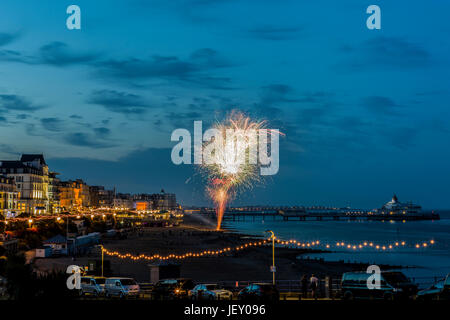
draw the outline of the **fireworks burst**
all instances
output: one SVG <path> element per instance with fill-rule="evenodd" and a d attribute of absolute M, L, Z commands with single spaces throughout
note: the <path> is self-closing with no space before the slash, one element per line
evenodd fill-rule
<path fill-rule="evenodd" d="M 203 150 L 210 150 L 206 154 L 206 159 L 201 166 L 202 171 L 204 171 L 208 179 L 207 192 L 210 197 L 216 205 L 217 225 L 217 230 L 220 230 L 222 220 L 227 204 L 235 197 L 237 193 L 250 188 L 257 183 L 261 182 L 261 176 L 259 170 L 261 164 L 257 159 L 256 155 L 258 148 L 258 136 L 262 131 L 266 135 L 282 134 L 277 130 L 266 129 L 267 121 L 253 121 L 241 112 L 233 111 L 227 119 L 221 123 L 216 123 L 213 127 L 216 131 L 217 135 L 210 141 L 204 143 Z"/>

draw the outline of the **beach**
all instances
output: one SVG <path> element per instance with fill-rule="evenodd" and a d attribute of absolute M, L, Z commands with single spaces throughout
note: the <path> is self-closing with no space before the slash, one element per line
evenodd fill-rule
<path fill-rule="evenodd" d="M 215 231 L 214 223 L 201 216 L 186 215 L 181 225 L 168 228 L 161 227 L 145 228 L 133 233 L 129 233 L 126 239 L 103 239 L 103 246 L 110 251 L 116 251 L 122 254 L 129 253 L 135 255 L 144 254 L 148 255 L 157 254 L 165 255 L 172 254 L 180 254 L 233 247 L 252 242 L 264 240 L 264 238 L 236 232 L 232 230 Z M 249 248 L 235 252 L 229 252 L 221 255 L 202 257 L 193 257 L 171 261 L 180 264 L 181 277 L 190 278 L 197 282 L 240 281 L 269 281 L 273 278 L 270 269 L 272 262 L 272 247 L 270 243 L 265 246 Z M 343 272 L 354 270 L 365 270 L 366 265 L 350 264 L 339 262 L 325 261 L 321 259 L 298 259 L 297 256 L 326 252 L 320 250 L 277 247 L 275 251 L 276 280 L 299 280 L 303 274 L 309 275 L 314 274 L 322 278 L 326 276 L 340 277 Z M 150 282 L 150 271 L 149 264 L 159 263 L 155 261 L 121 259 L 105 255 L 105 261 L 109 261 L 113 275 L 131 277 L 140 282 Z M 69 264 L 75 264 L 81 266 L 88 265 L 89 261 L 101 259 L 100 250 L 94 249 L 89 255 L 78 257 L 73 260 L 69 257 L 36 259 L 34 263 L 36 271 L 44 272 L 53 269 L 65 270 Z"/>

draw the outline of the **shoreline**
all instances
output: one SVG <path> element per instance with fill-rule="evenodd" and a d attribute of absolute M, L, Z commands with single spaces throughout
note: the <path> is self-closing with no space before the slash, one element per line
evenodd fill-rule
<path fill-rule="evenodd" d="M 200 217 L 187 215 L 179 226 L 168 228 L 161 227 L 155 228 L 145 228 L 135 233 L 128 234 L 127 238 L 122 240 L 106 239 L 102 242 L 106 249 L 124 254 L 129 253 L 135 255 L 144 254 L 148 255 L 157 254 L 165 255 L 172 254 L 183 254 L 187 252 L 200 252 L 206 250 L 218 250 L 228 247 L 236 247 L 255 240 L 260 241 L 263 237 L 238 232 L 237 230 L 225 229 L 219 232 L 215 231 L 215 224 Z M 271 281 L 272 275 L 270 268 L 272 261 L 272 245 L 268 245 L 232 252 L 228 252 L 218 256 L 191 257 L 173 262 L 180 265 L 180 277 L 189 278 L 199 283 L 226 281 Z M 332 252 L 324 250 L 280 247 L 275 248 L 275 263 L 277 267 L 276 280 L 299 280 L 302 276 L 314 274 L 320 278 L 327 276 L 340 277 L 343 272 L 356 271 L 364 271 L 369 264 L 359 264 L 340 262 L 328 262 L 321 259 L 297 259 L 304 254 Z M 131 277 L 140 282 L 150 282 L 150 264 L 159 263 L 155 261 L 122 259 L 105 255 L 105 260 L 109 261 L 113 275 Z M 56 269 L 63 270 L 70 264 L 87 265 L 91 261 L 101 259 L 100 250 L 93 250 L 90 255 L 78 257 L 73 261 L 70 257 L 35 259 L 34 266 L 38 271 L 44 272 Z M 401 266 L 389 266 L 393 269 Z"/>

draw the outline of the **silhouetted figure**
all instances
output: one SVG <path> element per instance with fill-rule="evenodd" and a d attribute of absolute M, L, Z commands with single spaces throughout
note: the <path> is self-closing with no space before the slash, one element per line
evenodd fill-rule
<path fill-rule="evenodd" d="M 318 278 L 314 276 L 314 274 L 313 273 L 310 279 L 310 286 L 312 293 L 312 297 L 315 299 L 317 299 L 317 291 L 319 283 L 319 282 Z"/>
<path fill-rule="evenodd" d="M 307 276 L 304 274 L 301 279 L 300 281 L 301 283 L 301 290 L 302 298 L 307 298 L 308 287 L 308 283 Z"/>

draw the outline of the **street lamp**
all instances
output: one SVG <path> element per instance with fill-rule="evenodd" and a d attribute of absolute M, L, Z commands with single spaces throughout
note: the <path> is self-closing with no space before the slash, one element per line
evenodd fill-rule
<path fill-rule="evenodd" d="M 101 258 L 102 256 L 101 264 L 102 262 L 101 267 L 101 277 L 105 276 L 104 275 L 104 248 L 102 244 L 99 245 L 99 246 L 101 250 Z"/>
<path fill-rule="evenodd" d="M 266 230 L 267 233 L 271 233 L 272 243 L 272 265 L 271 269 L 273 276 L 273 285 L 275 285 L 275 274 L 276 270 L 275 263 L 275 237 L 274 232 L 270 230 Z"/>

